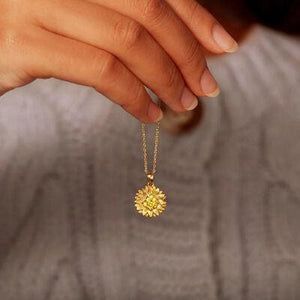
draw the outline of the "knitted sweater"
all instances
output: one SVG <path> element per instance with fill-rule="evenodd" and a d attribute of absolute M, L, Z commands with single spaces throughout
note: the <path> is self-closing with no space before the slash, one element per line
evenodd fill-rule
<path fill-rule="evenodd" d="M 3 95 L 0 102 L 0 299 L 9 300 L 203 300 L 300 300 L 300 111 L 299 40 L 257 26 L 236 54 L 210 59 L 209 64 L 223 92 L 215 99 L 203 99 L 205 113 L 202 123 L 190 134 L 175 136 L 161 132 L 156 183 L 167 195 L 168 205 L 164 214 L 154 219 L 146 219 L 136 213 L 133 202 L 136 191 L 145 184 L 141 146 L 140 123 L 93 89 L 53 79 L 36 81 L 25 87 L 14 90 Z"/>

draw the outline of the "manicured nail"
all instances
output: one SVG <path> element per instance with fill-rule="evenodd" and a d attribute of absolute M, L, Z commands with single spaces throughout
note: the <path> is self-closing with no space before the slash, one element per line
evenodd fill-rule
<path fill-rule="evenodd" d="M 217 24 L 215 24 L 212 30 L 212 34 L 215 41 L 217 43 L 220 48 L 226 52 L 230 52 L 231 53 L 237 51 L 238 47 L 238 45 L 237 43 L 221 25 Z"/>
<path fill-rule="evenodd" d="M 149 105 L 148 111 L 148 115 L 150 119 L 154 122 L 160 121 L 163 117 L 163 113 L 161 109 L 155 104 L 152 101 Z"/>
<path fill-rule="evenodd" d="M 206 68 L 202 75 L 201 80 L 201 86 L 202 90 L 206 96 L 212 97 L 216 97 L 219 93 L 220 91 L 216 81 L 208 69 L 209 68 Z"/>
<path fill-rule="evenodd" d="M 198 98 L 186 87 L 184 87 L 183 92 L 181 98 L 181 102 L 183 106 L 186 110 L 192 110 L 197 107 L 198 103 Z"/>

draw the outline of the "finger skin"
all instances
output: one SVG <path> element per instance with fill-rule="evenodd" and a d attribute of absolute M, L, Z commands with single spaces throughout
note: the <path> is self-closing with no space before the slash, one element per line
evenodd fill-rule
<path fill-rule="evenodd" d="M 150 123 L 155 121 L 148 116 L 148 109 L 152 102 L 142 83 L 115 57 L 111 54 L 107 52 L 74 40 L 37 28 L 31 30 L 19 32 L 19 47 L 11 50 L 7 56 L 9 62 L 14 56 L 15 62 L 15 66 L 18 66 L 18 72 L 26 73 L 28 77 L 23 81 L 36 78 L 46 78 L 53 77 L 79 84 L 93 87 L 98 91 L 103 94 L 116 103 L 120 105 L 128 112 L 138 119 L 146 123 Z"/>
<path fill-rule="evenodd" d="M 115 10 L 137 21 L 145 27 L 164 49 L 172 59 L 180 70 L 187 84 L 194 94 L 201 96 L 205 95 L 199 83 L 202 74 L 206 66 L 206 62 L 200 43 L 182 20 L 178 16 L 166 1 L 156 0 L 135 0 L 131 1 L 125 0 L 114 1 L 108 0 L 94 0 L 92 1 Z M 175 0 L 178 2 L 185 2 L 181 0 Z"/>
<path fill-rule="evenodd" d="M 181 96 L 185 83 L 183 78 L 175 63 L 170 58 L 164 50 L 143 27 L 139 23 L 110 9 L 91 3 L 75 0 L 64 0 L 63 2 L 51 1 L 46 1 L 42 5 L 47 6 L 47 10 L 36 9 L 37 18 L 43 27 L 47 29 L 68 37 L 94 46 L 100 49 L 103 49 L 117 57 L 130 70 L 148 87 L 171 108 L 176 111 L 181 112 L 185 110 L 181 102 Z M 43 14 L 46 10 L 48 14 Z"/>
<path fill-rule="evenodd" d="M 232 52 L 236 51 L 238 47 L 236 42 L 225 30 L 211 14 L 202 6 L 195 0 L 186 0 L 182 1 L 174 0 L 166 0 L 176 13 L 185 23 L 204 48 L 205 48 L 211 52 L 218 54 L 221 54 L 225 52 Z M 229 44 L 228 49 L 221 48 L 219 44 L 217 43 L 213 33 L 214 33 L 214 26 L 217 25 L 223 29 L 224 31 L 225 38 Z"/>

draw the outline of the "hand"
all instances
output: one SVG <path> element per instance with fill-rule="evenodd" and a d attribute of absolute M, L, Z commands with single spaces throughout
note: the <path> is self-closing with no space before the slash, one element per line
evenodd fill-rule
<path fill-rule="evenodd" d="M 215 96 L 218 92 L 217 84 L 207 67 L 205 58 L 202 52 L 203 47 L 214 53 L 232 52 L 237 49 L 237 44 L 216 20 L 194 0 L 89 0 L 36 0 L 32 1 L 20 0 L 0 0 L 0 95 L 13 88 L 25 85 L 37 78 L 48 78 L 52 77 L 92 87 L 112 100 L 138 119 L 144 122 L 153 122 L 163 117 L 159 107 L 153 103 L 144 86 L 148 87 L 174 111 L 181 112 L 195 108 L 198 102 L 196 96 Z"/>

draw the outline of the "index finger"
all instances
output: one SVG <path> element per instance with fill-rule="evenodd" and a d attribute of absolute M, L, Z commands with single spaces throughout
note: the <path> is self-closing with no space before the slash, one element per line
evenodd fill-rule
<path fill-rule="evenodd" d="M 135 20 L 147 29 L 147 30 L 168 54 L 181 72 L 184 78 L 186 83 L 193 93 L 199 96 L 215 96 L 218 89 L 217 84 L 207 68 L 206 60 L 202 52 L 202 48 L 199 42 L 188 27 L 174 11 L 170 5 L 166 1 L 158 0 L 134 0 L 130 1 L 126 0 L 113 1 L 109 0 L 89 0 L 91 1 L 114 10 Z"/>

